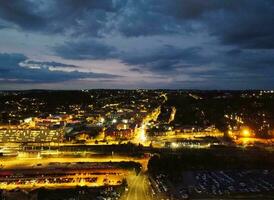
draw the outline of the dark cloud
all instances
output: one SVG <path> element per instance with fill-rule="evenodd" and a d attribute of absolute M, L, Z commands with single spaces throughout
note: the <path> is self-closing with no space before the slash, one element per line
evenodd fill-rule
<path fill-rule="evenodd" d="M 97 59 L 108 59 L 114 57 L 115 51 L 116 53 L 115 48 L 107 45 L 102 42 L 99 42 L 95 40 L 84 40 L 80 41 L 73 41 L 67 42 L 62 45 L 59 46 L 55 46 L 53 49 L 58 56 L 68 59 Z"/>
<path fill-rule="evenodd" d="M 199 53 L 203 50 L 198 47 L 185 48 L 185 49 L 176 47 L 171 45 L 165 45 L 162 47 L 152 51 L 148 51 L 144 49 L 141 51 L 132 51 L 130 52 L 120 51 L 112 47 L 100 42 L 94 40 L 87 42 L 88 41 L 74 42 L 67 42 L 63 45 L 54 47 L 54 49 L 57 55 L 67 59 L 106 59 L 113 58 L 121 60 L 121 62 L 131 67 L 131 71 L 139 72 L 144 71 L 151 71 L 157 73 L 174 73 L 178 69 L 195 65 L 205 64 L 211 61 Z"/>
<path fill-rule="evenodd" d="M 212 13 L 219 12 L 222 10 L 233 10 L 241 5 L 235 1 L 229 1 L 211 0 L 207 1 L 201 0 L 174 0 L 170 1 L 162 0 L 151 0 L 141 1 L 129 0 L 124 2 L 123 9 L 119 9 L 117 15 L 111 18 L 110 29 L 117 31 L 123 35 L 129 37 L 133 37 L 155 35 L 178 34 L 184 34 L 187 32 L 195 30 L 195 23 L 206 22 L 205 16 Z"/>
<path fill-rule="evenodd" d="M 25 30 L 34 30 L 48 33 L 67 34 L 76 37 L 102 37 L 111 33 L 116 32 L 128 37 L 169 34 L 183 34 L 190 31 L 202 31 L 195 28 L 196 24 L 201 24 L 207 31 L 221 40 L 225 44 L 234 44 L 245 48 L 274 49 L 274 32 L 273 28 L 274 14 L 274 0 L 243 0 L 239 1 L 223 0 L 174 0 L 170 1 L 164 0 L 148 0 L 144 1 L 126 0 L 82 0 L 78 1 L 70 0 L 62 0 L 58 1 L 48 0 L 35 1 L 27 0 L 18 0 L 10 1 L 0 0 L 0 17 L 1 19 L 14 24 Z"/>
<path fill-rule="evenodd" d="M 115 58 L 120 60 L 125 64 L 129 66 L 131 71 L 142 73 L 149 71 L 155 74 L 168 75 L 177 75 L 182 74 L 187 75 L 196 79 L 200 79 L 206 82 L 207 81 L 214 80 L 220 83 L 225 82 L 229 80 L 240 83 L 241 80 L 252 83 L 255 79 L 258 82 L 267 82 L 270 84 L 274 83 L 273 78 L 268 74 L 274 74 L 274 70 L 273 68 L 274 62 L 273 51 L 267 50 L 247 50 L 239 48 L 233 48 L 227 51 L 216 51 L 209 49 L 204 49 L 201 47 L 195 47 L 181 48 L 170 45 L 165 45 L 154 50 L 149 50 L 144 49 L 140 51 L 121 52 L 105 45 L 105 44 L 87 45 L 90 48 L 84 48 L 84 52 L 76 45 L 82 43 L 69 44 L 68 42 L 66 48 L 73 46 L 76 48 L 71 48 L 69 52 L 64 55 L 62 54 L 65 50 L 60 51 L 61 56 L 70 59 L 82 59 L 86 58 L 93 59 L 99 59 Z M 104 46 L 104 51 L 95 50 L 98 45 L 101 49 L 102 45 Z M 203 54 L 208 51 L 212 51 L 210 55 Z"/>
<path fill-rule="evenodd" d="M 125 0 L 82 0 L 78 1 L 70 0 L 62 0 L 58 1 L 48 0 L 35 1 L 27 0 L 19 0 L 9 1 L 1 0 L 0 13 L 0 18 L 12 23 L 26 30 L 37 30 L 42 32 L 59 33 L 68 33 L 77 36 L 81 35 L 90 36 L 95 36 L 100 37 L 111 32 L 118 32 L 126 36 L 159 35 L 159 34 L 176 33 L 184 27 L 186 28 L 187 20 L 197 19 L 207 12 L 219 10 L 224 7 L 226 8 L 232 3 L 221 3 L 217 0 L 204 1 L 202 0 L 175 0 L 171 1 L 161 0 L 149 0 L 145 1 Z"/>
<path fill-rule="evenodd" d="M 249 50 L 237 48 L 226 51 L 212 51 L 210 55 L 206 55 L 202 54 L 207 50 L 198 47 L 186 48 L 178 48 L 169 45 L 152 52 L 139 53 L 135 55 L 128 55 L 124 58 L 122 58 L 124 63 L 133 66 L 133 71 L 142 71 L 147 70 L 156 73 L 164 75 L 168 77 L 186 75 L 189 77 L 186 81 L 182 81 L 184 87 L 186 82 L 194 87 L 201 88 L 199 87 L 216 88 L 228 88 L 232 89 L 243 88 L 267 88 L 274 84 L 274 76 L 273 78 L 274 70 L 274 56 L 273 58 L 274 51 L 266 50 L 251 49 Z"/>
<path fill-rule="evenodd" d="M 221 40 L 222 43 L 228 45 L 237 45 L 242 48 L 247 49 L 273 49 L 274 47 L 274 1 L 270 0 L 261 1 L 259 0 L 243 0 L 241 1 L 237 1 L 236 6 L 231 9 L 223 9 L 218 12 L 208 14 L 207 19 L 205 23 L 208 27 L 210 32 Z"/>
<path fill-rule="evenodd" d="M 273 78 L 274 70 L 273 66 L 274 64 L 274 59 L 273 55 L 274 51 L 265 50 L 249 49 L 251 50 L 232 49 L 232 50 L 221 52 L 210 58 L 215 61 L 214 66 L 217 66 L 217 68 L 199 72 L 192 72 L 189 74 L 193 77 L 199 77 L 203 79 L 203 83 L 215 86 L 219 86 L 227 88 L 244 88 L 248 89 L 253 88 L 259 89 L 266 88 L 270 88 L 274 83 L 274 76 Z"/>
<path fill-rule="evenodd" d="M 114 32 L 117 32 L 127 37 L 133 37 L 155 35 L 160 35 L 164 34 L 177 33 L 181 28 L 182 24 L 178 23 L 178 20 L 176 19 L 168 13 L 164 13 L 167 5 L 165 3 L 169 1 L 159 1 L 159 2 L 151 0 L 145 1 L 134 1 L 130 0 L 125 2 L 124 7 L 118 11 L 117 15 L 111 18 L 108 28 Z"/>
<path fill-rule="evenodd" d="M 113 1 L 103 0 L 98 1 L 94 0 L 89 1 L 85 0 L 76 1 L 70 0 L 55 1 L 51 0 L 34 1 L 28 0 L 19 0 L 9 1 L 1 0 L 0 13 L 0 18 L 9 22 L 13 23 L 22 29 L 26 30 L 50 33 L 68 33 L 77 34 L 86 33 L 94 36 L 98 35 L 103 26 L 106 21 L 107 12 L 113 12 L 115 9 L 112 2 Z"/>
<path fill-rule="evenodd" d="M 135 66 L 133 69 L 136 69 L 136 66 L 140 69 L 152 71 L 158 73 L 176 73 L 180 69 L 189 67 L 194 65 L 199 65 L 202 63 L 206 63 L 210 61 L 207 58 L 201 55 L 200 56 L 201 48 L 197 47 L 185 48 L 186 49 L 175 47 L 170 45 L 166 45 L 161 48 L 157 49 L 154 51 L 148 51 L 138 52 L 130 54 L 123 54 L 119 57 L 124 63 L 128 65 Z"/>
<path fill-rule="evenodd" d="M 31 60 L 27 60 L 25 61 L 24 61 L 23 65 L 31 67 L 47 68 L 51 67 L 56 68 L 56 67 L 67 68 L 78 68 L 78 66 L 65 64 L 51 61 L 52 62 L 47 62 L 35 61 Z"/>
<path fill-rule="evenodd" d="M 108 74 L 92 73 L 88 73 L 80 72 L 76 70 L 71 72 L 62 71 L 58 70 L 51 71 L 48 66 L 49 62 L 44 63 L 42 62 L 38 62 L 32 61 L 37 64 L 40 63 L 42 67 L 38 69 L 36 68 L 32 68 L 24 67 L 20 66 L 20 63 L 25 62 L 28 58 L 21 54 L 5 54 L 7 53 L 1 54 L 0 52 L 0 80 L 5 82 L 10 81 L 18 83 L 53 83 L 86 78 L 114 78 L 118 76 Z M 55 64 L 62 65 L 64 64 L 52 62 Z M 68 67 L 65 64 L 64 67 Z"/>
<path fill-rule="evenodd" d="M 1 0 L 0 3 L 0 18 L 9 22 L 11 22 L 25 29 L 32 29 L 36 30 L 38 29 L 42 29 L 46 21 L 43 17 L 44 16 L 40 16 L 40 13 L 36 13 L 37 9 L 34 4 L 29 1 L 20 1 L 22 0 L 9 1 Z"/>
<path fill-rule="evenodd" d="M 8 27 L 4 25 L 2 25 L 0 24 L 0 29 L 4 29 Z"/>

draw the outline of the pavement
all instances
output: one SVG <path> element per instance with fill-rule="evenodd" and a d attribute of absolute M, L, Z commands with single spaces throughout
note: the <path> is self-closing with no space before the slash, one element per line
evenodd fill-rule
<path fill-rule="evenodd" d="M 154 199 L 152 196 L 151 190 L 147 176 L 142 172 L 137 175 L 132 175 L 127 178 L 128 184 L 128 189 L 121 198 L 121 200 L 152 200 Z"/>

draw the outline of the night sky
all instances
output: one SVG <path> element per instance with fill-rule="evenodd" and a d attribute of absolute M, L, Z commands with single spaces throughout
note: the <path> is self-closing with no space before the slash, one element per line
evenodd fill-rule
<path fill-rule="evenodd" d="M 0 89 L 78 89 L 101 88 L 124 88 L 128 89 L 141 88 L 202 89 L 274 89 L 274 0 L 0 0 Z"/>

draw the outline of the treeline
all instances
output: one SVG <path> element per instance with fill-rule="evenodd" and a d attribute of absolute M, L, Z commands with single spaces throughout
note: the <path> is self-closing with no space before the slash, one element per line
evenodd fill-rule
<path fill-rule="evenodd" d="M 149 173 L 153 174 L 162 173 L 170 174 L 175 176 L 183 171 L 190 170 L 214 170 L 237 169 L 274 169 L 274 153 L 262 150 L 256 149 L 251 149 L 245 150 L 233 148 L 229 148 L 227 149 L 217 149 L 189 150 L 185 150 L 179 154 L 169 153 L 170 154 L 164 153 L 160 155 L 155 155 L 149 160 L 148 167 Z"/>
<path fill-rule="evenodd" d="M 168 101 L 162 106 L 169 108 L 173 106 L 176 107 L 177 112 L 174 120 L 171 124 L 190 125 L 196 125 L 200 126 L 213 124 L 222 131 L 226 131 L 229 125 L 233 126 L 235 122 L 224 117 L 224 115 L 236 115 L 241 116 L 244 122 L 262 137 L 267 137 L 267 131 L 274 128 L 274 95 L 258 95 L 258 93 L 253 95 L 251 90 L 246 98 L 245 93 L 243 90 L 242 92 L 230 92 L 228 96 L 225 92 L 215 93 L 206 92 L 202 93 L 194 93 L 198 98 L 191 97 L 188 93 L 168 93 Z M 262 129 L 261 125 L 266 121 L 268 124 L 267 129 Z"/>

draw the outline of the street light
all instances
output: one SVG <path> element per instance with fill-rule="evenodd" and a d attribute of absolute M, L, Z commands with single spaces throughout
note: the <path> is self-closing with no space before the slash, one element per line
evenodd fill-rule
<path fill-rule="evenodd" d="M 104 123 L 105 119 L 103 118 L 101 118 L 100 121 L 102 123 Z"/>
<path fill-rule="evenodd" d="M 246 128 L 242 130 L 242 136 L 245 137 L 250 137 L 251 134 L 249 129 Z"/>
<path fill-rule="evenodd" d="M 172 142 L 171 144 L 171 148 L 173 148 L 174 149 L 179 147 L 179 144 L 175 142 Z"/>

